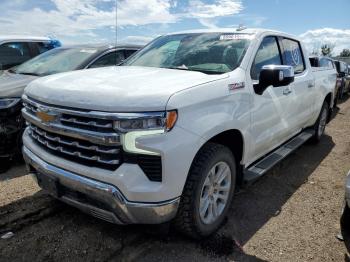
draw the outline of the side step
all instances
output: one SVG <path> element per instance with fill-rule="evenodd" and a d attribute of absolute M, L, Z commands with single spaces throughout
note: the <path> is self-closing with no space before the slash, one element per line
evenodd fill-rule
<path fill-rule="evenodd" d="M 294 151 L 303 144 L 314 135 L 314 130 L 308 130 L 310 129 L 304 131 L 284 144 L 261 159 L 243 171 L 244 173 L 244 184 L 250 184 L 263 175 L 270 169 Z"/>

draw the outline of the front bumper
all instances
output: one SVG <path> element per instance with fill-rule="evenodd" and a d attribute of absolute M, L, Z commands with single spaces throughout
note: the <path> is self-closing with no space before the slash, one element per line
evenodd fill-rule
<path fill-rule="evenodd" d="M 46 176 L 54 179 L 59 185 L 61 193 L 58 195 L 53 192 L 49 192 L 59 199 L 68 204 L 76 207 L 87 213 L 104 220 L 118 224 L 159 224 L 173 219 L 176 215 L 180 199 L 179 197 L 174 199 L 158 203 L 144 203 L 128 201 L 119 190 L 115 186 L 72 173 L 63 169 L 59 168 L 44 161 L 34 154 L 27 148 L 27 147 L 23 146 L 23 155 L 29 169 L 33 175 L 40 174 L 40 176 Z"/>
<path fill-rule="evenodd" d="M 21 104 L 19 103 L 14 106 L 10 108 L 0 110 L 0 157 L 11 157 L 16 154 L 20 152 L 22 141 L 22 134 L 24 130 L 24 121 L 21 114 Z"/>

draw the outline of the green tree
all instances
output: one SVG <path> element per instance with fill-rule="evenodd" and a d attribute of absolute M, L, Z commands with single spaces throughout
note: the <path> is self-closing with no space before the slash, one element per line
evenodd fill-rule
<path fill-rule="evenodd" d="M 350 49 L 343 49 L 341 53 L 340 52 L 340 57 L 350 57 Z"/>
<path fill-rule="evenodd" d="M 321 47 L 321 52 L 323 56 L 330 56 L 328 57 L 332 56 L 333 48 L 334 50 L 335 45 L 331 44 L 323 44 Z"/>

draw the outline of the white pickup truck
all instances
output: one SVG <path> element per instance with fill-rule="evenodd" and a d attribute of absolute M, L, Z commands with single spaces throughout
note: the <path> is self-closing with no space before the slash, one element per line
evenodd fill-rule
<path fill-rule="evenodd" d="M 197 238 L 209 235 L 218 229 L 228 211 L 234 192 L 239 185 L 255 180 L 307 140 L 319 141 L 324 131 L 333 102 L 336 73 L 334 69 L 317 72 L 316 80 L 303 44 L 293 36 L 276 31 L 239 28 L 192 31 L 169 34 L 156 39 L 125 62 L 123 66 L 60 74 L 39 79 L 29 84 L 25 90 L 23 114 L 28 124 L 23 139 L 23 153 L 30 172 L 41 187 L 59 199 L 97 217 L 118 224 L 156 224 L 172 220 L 177 228 L 188 235 Z"/>

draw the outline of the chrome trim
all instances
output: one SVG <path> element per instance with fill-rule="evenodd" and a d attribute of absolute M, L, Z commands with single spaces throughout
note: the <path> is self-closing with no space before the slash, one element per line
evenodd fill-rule
<path fill-rule="evenodd" d="M 48 105 L 44 105 L 34 101 L 27 96 L 23 94 L 22 99 L 24 103 L 28 103 L 37 107 L 44 107 L 49 111 L 53 111 L 62 114 L 69 114 L 77 116 L 95 118 L 107 120 L 129 120 L 143 118 L 153 118 L 166 117 L 166 111 L 154 112 L 122 113 L 103 112 L 99 111 L 93 111 L 85 110 L 87 111 L 76 109 L 78 110 L 73 110 L 59 107 L 55 107 Z"/>
<path fill-rule="evenodd" d="M 103 133 L 85 130 L 84 129 L 74 128 L 62 125 L 58 123 L 53 122 L 43 123 L 40 119 L 33 115 L 29 113 L 26 108 L 22 108 L 22 114 L 26 121 L 35 125 L 47 131 L 56 133 L 62 135 L 75 138 L 89 141 L 93 143 L 105 145 L 120 145 L 120 136 L 116 133 Z"/>
<path fill-rule="evenodd" d="M 50 164 L 41 159 L 24 146 L 23 149 L 23 155 L 28 167 L 32 172 L 54 177 L 58 180 L 61 185 L 73 191 L 82 193 L 87 195 L 92 199 L 107 205 L 109 210 L 105 210 L 89 204 L 83 203 L 64 195 L 57 198 L 63 201 L 97 217 L 118 224 L 159 224 L 173 219 L 176 215 L 180 199 L 180 197 L 162 202 L 156 203 L 145 203 L 128 201 L 123 195 L 115 186 L 101 182 L 85 177 L 78 175 Z"/>
<path fill-rule="evenodd" d="M 80 144 L 79 142 L 75 141 L 71 142 L 67 140 L 63 139 L 59 137 L 55 137 L 48 134 L 47 133 L 46 131 L 40 130 L 35 126 L 31 125 L 30 124 L 29 129 L 30 131 L 34 131 L 39 134 L 39 135 L 44 137 L 48 140 L 66 145 L 75 147 L 79 149 L 83 149 L 100 153 L 111 154 L 116 154 L 120 152 L 121 151 L 117 148 L 114 148 L 105 150 L 101 149 L 98 145 L 86 146 Z M 33 133 L 31 132 L 30 132 L 31 134 Z"/>
<path fill-rule="evenodd" d="M 120 164 L 120 160 L 118 159 L 105 160 L 101 158 L 101 157 L 97 155 L 89 156 L 79 151 L 70 151 L 64 148 L 64 145 L 67 145 L 75 147 L 78 149 L 84 149 L 96 152 L 108 154 L 117 154 L 121 151 L 117 148 L 104 151 L 100 149 L 95 145 L 88 147 L 80 145 L 79 142 L 74 141 L 72 142 L 62 140 L 60 137 L 52 137 L 44 131 L 39 131 L 36 127 L 30 126 L 27 131 L 31 138 L 41 144 L 54 151 L 66 154 L 66 155 L 79 157 L 85 160 L 95 161 L 98 163 L 110 165 L 116 165 Z M 62 144 L 58 146 L 54 145 L 50 142 L 56 142 Z"/>

